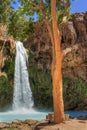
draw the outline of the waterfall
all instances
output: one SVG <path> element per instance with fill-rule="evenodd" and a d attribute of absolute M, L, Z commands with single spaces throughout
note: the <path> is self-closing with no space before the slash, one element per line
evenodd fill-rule
<path fill-rule="evenodd" d="M 14 86 L 13 101 L 13 106 L 12 104 L 13 110 L 17 110 L 23 108 L 27 109 L 31 109 L 32 108 L 34 103 L 33 102 L 32 98 L 32 94 L 30 86 L 28 72 L 27 67 L 28 59 L 27 54 L 25 48 L 24 48 L 22 43 L 19 41 L 17 41 L 16 44 L 16 54 L 15 63 L 15 67 L 14 82 Z"/>

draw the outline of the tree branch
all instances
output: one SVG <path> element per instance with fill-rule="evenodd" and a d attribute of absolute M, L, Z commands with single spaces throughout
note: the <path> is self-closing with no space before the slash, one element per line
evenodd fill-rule
<path fill-rule="evenodd" d="M 43 8 L 41 5 L 38 5 L 36 4 L 31 0 L 30 1 L 32 5 L 32 8 L 39 9 L 39 10 Z"/>
<path fill-rule="evenodd" d="M 51 39 L 52 45 L 54 43 L 53 36 L 52 28 L 50 23 L 49 22 L 48 18 L 45 12 L 44 11 L 44 4 L 43 0 L 40 0 L 40 5 L 36 5 L 35 2 L 34 4 L 32 0 L 30 0 L 31 4 L 32 4 L 32 8 L 39 9 L 43 16 L 45 24 L 46 24 L 48 31 Z"/>
<path fill-rule="evenodd" d="M 69 48 L 65 48 L 67 49 L 63 50 L 63 56 L 65 56 L 72 51 L 75 50 L 75 51 L 78 50 L 78 45 L 75 45 Z"/>

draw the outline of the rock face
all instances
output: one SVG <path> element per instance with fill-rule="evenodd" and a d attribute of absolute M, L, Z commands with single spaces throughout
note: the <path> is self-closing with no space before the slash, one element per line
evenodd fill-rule
<path fill-rule="evenodd" d="M 86 81 L 87 83 L 87 54 L 86 56 L 87 48 L 87 12 L 85 13 L 80 13 L 82 14 L 75 13 L 77 14 L 72 15 L 72 19 L 68 22 L 66 23 L 62 23 L 60 26 L 61 44 L 62 50 L 64 50 L 67 48 L 73 48 L 74 45 L 78 45 L 78 49 L 74 49 L 65 55 L 63 59 L 63 73 L 64 77 L 68 77 L 67 76 L 72 78 L 79 77 Z M 50 70 L 51 68 L 51 57 L 52 59 L 51 52 L 51 43 L 47 29 L 45 25 L 39 23 L 35 23 L 34 26 L 34 34 L 30 35 L 28 40 L 25 44 L 26 47 L 29 48 L 31 53 L 34 54 L 34 61 L 31 62 L 37 62 L 39 68 L 44 69 Z"/>
<path fill-rule="evenodd" d="M 6 26 L 2 24 L 0 24 L 0 112 L 2 107 L 2 110 L 4 110 L 4 107 L 7 107 L 7 109 L 10 104 L 12 100 L 13 88 L 12 89 L 13 83 L 14 67 L 14 52 L 15 44 L 12 36 L 11 38 L 8 34 L 8 31 Z"/>
<path fill-rule="evenodd" d="M 76 14 L 72 15 L 72 19 L 66 23 L 62 23 L 60 26 L 61 46 L 62 49 L 64 53 L 63 62 L 62 73 L 63 71 L 64 91 L 64 96 L 65 110 L 77 109 L 80 110 L 87 110 L 87 54 L 86 56 L 87 48 L 87 11 L 86 13 Z M 25 47 L 29 50 L 29 68 L 30 80 L 33 93 L 34 96 L 35 106 L 39 106 L 42 105 L 47 107 L 47 102 L 46 102 L 48 99 L 48 108 L 52 106 L 52 82 L 50 74 L 51 68 L 52 55 L 51 48 L 52 47 L 50 38 L 47 29 L 45 25 L 38 22 L 39 23 L 34 23 L 33 28 L 34 28 L 34 32 L 33 34 L 29 34 L 29 36 L 28 40 L 24 43 Z M 9 41 L 9 36 L 7 36 L 7 31 L 5 31 L 6 27 L 3 30 L 3 26 L 0 25 L 0 70 L 6 72 L 6 73 L 8 77 L 8 82 L 6 78 L 4 79 L 2 72 L 1 74 L 0 81 L 0 104 L 7 104 L 5 103 L 4 103 L 5 99 L 7 99 L 9 93 L 3 89 L 3 84 L 8 85 L 6 90 L 9 90 L 13 85 L 13 80 L 14 62 L 13 55 L 12 51 L 14 47 L 13 40 L 11 37 Z M 5 41 L 5 43 L 4 49 L 2 49 L 4 44 L 4 41 Z M 10 99 L 11 96 L 9 96 L 8 103 L 11 98 Z M 13 90 L 9 91 L 12 95 L 12 91 Z M 10 86 L 8 83 L 9 80 Z M 2 39 L 4 38 L 5 40 Z"/>
<path fill-rule="evenodd" d="M 5 122 L 0 123 L 0 129 L 5 130 L 11 130 L 9 129 L 16 130 L 33 130 L 35 126 L 38 122 L 37 120 L 26 120 L 24 121 L 18 120 L 15 121 L 10 123 L 3 123 Z"/>
<path fill-rule="evenodd" d="M 60 28 L 61 44 L 62 49 L 65 54 L 63 58 L 63 68 L 62 66 L 63 77 L 65 80 L 64 89 L 65 93 L 64 91 L 65 101 L 64 99 L 65 105 L 65 109 L 67 110 L 72 109 L 76 109 L 83 110 L 83 109 L 87 110 L 87 102 L 86 104 L 87 96 L 86 90 L 87 82 L 87 54 L 86 56 L 87 48 L 87 12 L 85 13 L 78 14 L 78 13 L 72 15 L 72 16 L 71 20 L 66 23 L 62 23 L 59 28 Z M 42 25 L 39 23 L 34 23 L 33 28 L 34 26 L 34 34 L 29 34 L 29 38 L 28 39 L 24 44 L 29 50 L 30 58 L 29 56 L 30 66 L 38 65 L 38 69 L 45 70 L 46 72 L 51 70 L 51 66 L 52 56 L 51 47 L 52 47 L 48 32 L 46 27 L 43 23 Z M 67 82 L 67 86 L 66 84 Z"/>
<path fill-rule="evenodd" d="M 61 38 L 62 46 L 64 49 L 68 46 L 69 46 L 73 45 L 76 41 L 77 37 L 76 30 L 75 30 L 73 21 L 70 21 L 66 23 L 62 23 L 60 26 L 60 30 Z"/>
<path fill-rule="evenodd" d="M 64 43 L 65 47 L 65 48 L 70 46 L 72 47 L 77 44 L 78 46 L 78 48 L 75 52 L 74 50 L 69 53 L 64 57 L 63 62 L 63 72 L 64 76 L 68 76 L 73 78 L 77 77 L 81 78 L 87 82 L 87 54 L 86 56 L 87 48 L 87 19 L 86 21 L 87 17 L 87 11 L 86 13 L 78 14 L 76 14 L 72 15 L 72 21 L 68 22 L 68 23 L 62 26 L 62 37 L 61 42 L 62 40 L 62 46 Z M 63 26 L 64 26 L 64 30 L 63 27 Z"/>
<path fill-rule="evenodd" d="M 15 43 L 13 37 L 11 37 L 8 35 L 8 31 L 6 26 L 0 23 L 0 72 L 3 67 L 4 63 L 4 61 L 5 61 L 7 56 L 11 56 L 11 53 L 15 47 Z"/>
<path fill-rule="evenodd" d="M 36 23 L 33 25 L 34 29 L 34 34 L 29 35 L 29 37 L 28 42 L 26 42 L 24 43 L 25 47 L 31 49 L 29 50 L 34 56 L 35 54 L 35 60 L 31 62 L 35 62 L 36 61 L 39 68 L 44 69 L 44 68 L 46 69 L 50 69 L 51 61 L 51 43 L 49 35 L 45 25 L 44 24 Z"/>

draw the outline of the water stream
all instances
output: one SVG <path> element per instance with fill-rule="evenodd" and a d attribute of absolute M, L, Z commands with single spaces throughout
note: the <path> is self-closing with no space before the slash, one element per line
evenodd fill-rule
<path fill-rule="evenodd" d="M 27 70 L 28 59 L 26 51 L 23 45 L 20 41 L 17 41 L 16 44 L 16 52 L 15 65 L 14 82 L 14 88 L 13 99 L 12 110 L 8 110 L 4 112 L 0 112 L 0 122 L 6 121 L 4 122 L 10 122 L 14 120 L 16 120 L 33 119 L 40 120 L 45 118 L 48 112 L 43 112 L 37 111 L 33 108 L 34 104 L 32 96 L 32 92 L 30 86 L 29 79 L 28 68 Z"/>
<path fill-rule="evenodd" d="M 14 87 L 13 102 L 13 110 L 23 109 L 27 108 L 25 109 L 30 109 L 32 108 L 34 103 L 32 99 L 33 99 L 32 96 L 32 94 L 30 86 L 28 72 L 27 67 L 28 59 L 25 48 L 24 47 L 22 43 L 23 42 L 18 41 L 17 43 L 16 41 L 16 54 L 15 63 L 15 67 L 14 82 Z"/>
<path fill-rule="evenodd" d="M 51 112 L 52 114 L 52 111 L 38 111 L 34 110 L 33 106 L 34 104 L 32 96 L 32 94 L 29 81 L 29 77 L 27 67 L 28 59 L 25 48 L 24 48 L 22 43 L 20 41 L 16 42 L 16 51 L 15 66 L 14 83 L 14 90 L 13 99 L 12 110 L 11 110 L 4 112 L 0 112 L 0 122 L 6 121 L 4 122 L 10 122 L 17 119 L 22 120 L 29 119 L 33 119 L 40 120 L 45 118 L 47 114 Z M 68 112 L 64 112 L 66 113 L 72 116 L 72 117 L 76 117 L 82 115 L 87 115 L 87 112 L 69 111 Z"/>

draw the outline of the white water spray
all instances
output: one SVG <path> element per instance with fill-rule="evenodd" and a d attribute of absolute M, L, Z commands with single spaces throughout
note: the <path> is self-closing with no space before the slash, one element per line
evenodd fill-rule
<path fill-rule="evenodd" d="M 14 87 L 13 102 L 13 110 L 20 110 L 21 108 L 26 109 L 32 109 L 34 103 L 33 102 L 32 97 L 32 93 L 30 88 L 29 79 L 27 67 L 28 58 L 26 52 L 25 48 L 24 48 L 22 43 L 19 41 L 17 42 L 16 43 L 16 52 L 15 67 L 14 82 Z"/>

